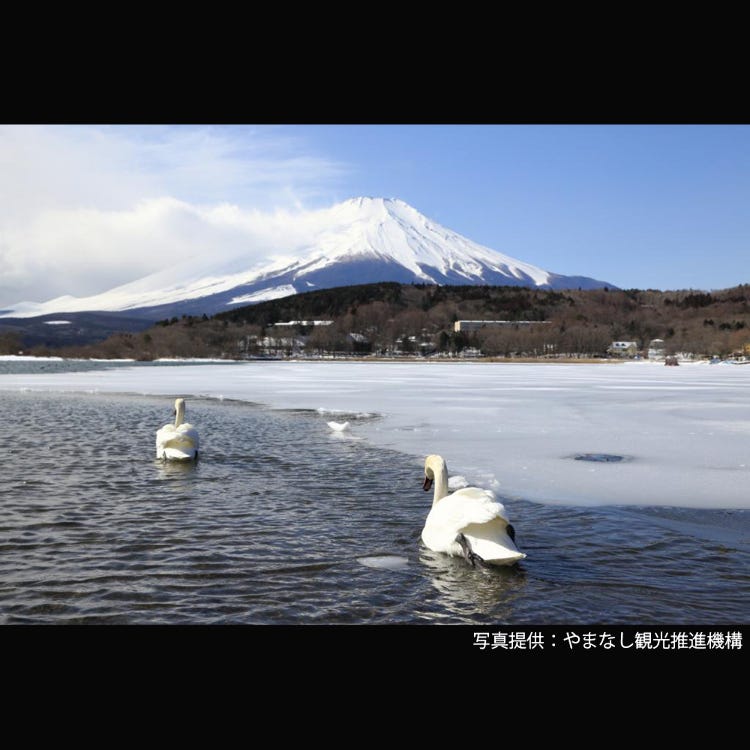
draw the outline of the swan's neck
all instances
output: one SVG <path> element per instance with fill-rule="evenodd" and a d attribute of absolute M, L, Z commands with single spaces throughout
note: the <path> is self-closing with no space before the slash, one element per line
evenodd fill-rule
<path fill-rule="evenodd" d="M 179 402 L 175 408 L 175 427 L 179 427 L 183 423 L 184 419 L 184 412 L 185 408 L 183 402 Z"/>
<path fill-rule="evenodd" d="M 444 462 L 433 468 L 434 480 L 434 486 L 433 507 L 440 500 L 449 494 L 448 491 L 448 471 Z"/>

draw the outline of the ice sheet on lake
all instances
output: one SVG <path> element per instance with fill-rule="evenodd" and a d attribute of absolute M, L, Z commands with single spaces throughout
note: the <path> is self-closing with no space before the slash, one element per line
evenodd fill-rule
<path fill-rule="evenodd" d="M 676 368 L 645 362 L 614 364 L 546 364 L 318 362 L 249 362 L 223 365 L 188 365 L 176 367 L 121 367 L 107 371 L 0 376 L 0 388 L 175 394 L 242 399 L 279 408 L 321 409 L 321 413 L 378 413 L 385 418 L 357 424 L 356 433 L 378 445 L 395 448 L 413 455 L 418 483 L 425 454 L 438 453 L 444 455 L 451 473 L 465 475 L 470 483 L 491 488 L 502 498 L 520 497 L 545 503 L 669 505 L 689 507 L 750 508 L 750 368 L 686 364 Z M 627 455 L 628 461 L 594 462 L 574 459 L 581 454 Z"/>

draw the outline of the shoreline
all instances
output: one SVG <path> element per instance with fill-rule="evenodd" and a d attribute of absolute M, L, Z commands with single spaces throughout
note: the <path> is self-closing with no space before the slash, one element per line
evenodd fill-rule
<path fill-rule="evenodd" d="M 663 361 L 637 360 L 597 358 L 544 358 L 522 357 L 505 358 L 501 357 L 391 357 L 369 356 L 287 357 L 257 357 L 238 359 L 209 357 L 205 358 L 187 357 L 158 358 L 151 360 L 143 360 L 127 358 L 74 357 L 21 355 L 0 355 L 0 361 L 17 362 L 53 361 L 148 364 L 168 363 L 199 364 L 235 364 L 264 362 L 275 363 L 283 362 L 304 363 L 355 363 L 440 364 L 612 364 L 618 365 L 627 362 L 646 362 L 663 365 Z"/>

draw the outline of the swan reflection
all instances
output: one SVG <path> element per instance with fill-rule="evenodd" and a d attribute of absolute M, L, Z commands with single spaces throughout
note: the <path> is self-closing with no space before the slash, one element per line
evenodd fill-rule
<path fill-rule="evenodd" d="M 192 461 L 165 461 L 158 458 L 154 463 L 159 479 L 171 479 L 185 477 L 198 471 L 199 467 L 197 463 Z"/>
<path fill-rule="evenodd" d="M 444 620 L 446 610 L 462 619 L 488 618 L 495 622 L 513 620 L 514 601 L 522 595 L 528 583 L 526 573 L 521 566 L 505 567 L 478 565 L 473 569 L 463 558 L 451 557 L 420 546 L 419 561 L 427 570 L 430 582 L 440 595 L 440 608 L 434 612 L 435 619 Z M 423 616 L 431 617 L 429 613 L 422 612 Z"/>

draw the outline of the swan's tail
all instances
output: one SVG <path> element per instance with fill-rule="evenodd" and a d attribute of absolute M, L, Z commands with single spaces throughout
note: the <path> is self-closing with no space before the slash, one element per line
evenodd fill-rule
<path fill-rule="evenodd" d="M 462 531 L 473 552 L 481 557 L 485 563 L 500 566 L 513 564 L 525 558 L 526 554 L 519 551 L 514 542 L 507 532 L 507 523 L 502 519 L 497 518 L 494 522 L 487 524 L 470 524 Z"/>
<path fill-rule="evenodd" d="M 196 441 L 190 437 L 183 435 L 170 439 L 157 447 L 157 458 L 161 459 L 164 458 L 174 460 L 191 460 L 196 457 L 198 447 Z"/>
<path fill-rule="evenodd" d="M 172 460 L 192 460 L 196 457 L 197 453 L 194 449 L 188 450 L 184 450 L 173 448 L 165 448 L 157 458 Z"/>

